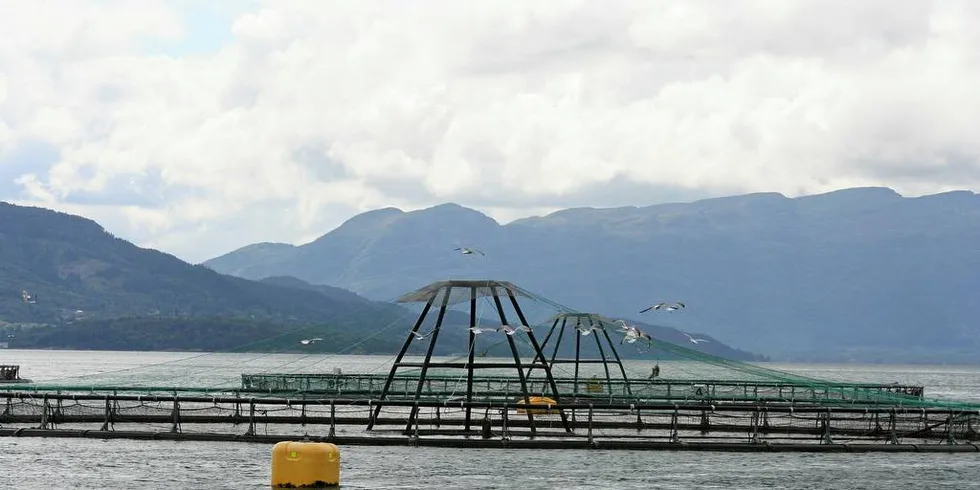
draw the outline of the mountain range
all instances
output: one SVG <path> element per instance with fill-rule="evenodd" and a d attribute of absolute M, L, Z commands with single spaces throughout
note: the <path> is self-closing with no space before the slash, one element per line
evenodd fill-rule
<path fill-rule="evenodd" d="M 251 279 L 288 275 L 310 283 L 340 287 L 374 300 L 388 299 L 434 281 L 449 278 L 485 278 L 507 280 L 576 310 L 630 318 L 709 335 L 723 343 L 785 360 L 892 362 L 975 362 L 980 338 L 980 196 L 965 190 L 911 198 L 887 188 L 857 188 L 794 198 L 775 193 L 761 193 L 642 207 L 576 208 L 502 224 L 477 211 L 451 203 L 409 212 L 389 207 L 360 214 L 312 242 L 297 246 L 281 243 L 255 243 L 203 263 L 214 271 Z M 671 313 L 639 313 L 645 306 L 662 301 L 683 301 L 688 307 Z M 457 248 L 477 248 L 481 253 L 462 255 Z"/>
<path fill-rule="evenodd" d="M 346 289 L 305 281 L 291 275 L 271 275 L 253 280 L 222 274 L 206 266 L 189 264 L 169 254 L 136 246 L 116 237 L 90 219 L 41 208 L 18 206 L 0 202 L 0 338 L 12 348 L 62 348 L 119 350 L 276 351 L 363 353 L 392 354 L 401 348 L 420 310 L 409 305 L 368 299 Z M 468 314 L 454 310 L 447 312 L 435 355 L 448 355 L 468 351 L 468 322 Z M 738 350 L 714 340 L 696 347 L 701 351 L 743 361 L 761 358 L 755 354 Z M 644 329 L 667 341 L 687 342 L 683 333 L 673 328 L 643 324 Z M 511 355 L 501 333 L 493 342 L 478 345 L 490 355 Z M 422 354 L 428 342 L 411 343 L 409 353 Z M 637 351 L 622 348 L 623 357 L 638 357 Z M 593 354 L 594 347 L 586 343 L 584 354 Z M 312 338 L 324 340 L 305 344 L 299 341 Z M 428 329 L 436 315 L 428 315 Z"/>

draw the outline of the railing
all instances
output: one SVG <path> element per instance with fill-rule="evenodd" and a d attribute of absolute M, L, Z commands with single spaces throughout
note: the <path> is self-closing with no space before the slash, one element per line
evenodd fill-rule
<path fill-rule="evenodd" d="M 759 381 L 648 379 L 605 379 L 596 377 L 575 379 L 559 377 L 555 381 L 560 395 L 586 398 L 687 400 L 698 399 L 806 401 L 887 402 L 922 401 L 924 389 L 920 386 L 888 384 L 844 383 L 812 385 L 772 381 Z M 379 396 L 386 379 L 386 375 L 372 374 L 242 374 L 242 391 L 273 393 L 317 393 L 356 396 Z M 522 396 L 519 379 L 510 377 L 474 377 L 472 399 Z M 456 398 L 466 396 L 466 376 L 435 376 L 427 376 L 420 396 L 429 397 Z M 418 383 L 418 376 L 395 376 L 389 391 L 389 397 L 414 396 Z M 529 394 L 546 395 L 551 393 L 549 383 L 543 378 L 527 379 Z"/>
<path fill-rule="evenodd" d="M 885 408 L 838 408 L 755 403 L 749 404 L 697 403 L 682 405 L 667 403 L 613 404 L 599 407 L 591 403 L 523 404 L 511 402 L 454 403 L 420 400 L 385 401 L 385 411 L 377 416 L 372 409 L 379 400 L 317 397 L 271 397 L 263 398 L 77 393 L 0 393 L 0 435 L 78 436 L 82 437 L 179 438 L 206 440 L 264 440 L 269 437 L 299 436 L 331 439 L 337 436 L 352 444 L 418 443 L 427 439 L 434 445 L 478 446 L 481 440 L 523 438 L 541 441 L 539 446 L 556 449 L 584 443 L 594 447 L 647 449 L 668 448 L 662 444 L 691 443 L 838 445 L 842 444 L 940 445 L 947 450 L 978 451 L 976 426 L 980 418 L 976 411 Z M 520 410 L 537 408 L 566 413 L 575 432 L 559 431 L 558 415 L 535 415 L 533 422 Z M 419 416 L 411 428 L 404 427 L 408 410 L 418 411 Z M 367 423 L 398 428 L 364 431 Z M 538 427 L 538 440 L 528 430 L 532 423 Z M 473 421 L 466 414 L 473 412 Z"/>

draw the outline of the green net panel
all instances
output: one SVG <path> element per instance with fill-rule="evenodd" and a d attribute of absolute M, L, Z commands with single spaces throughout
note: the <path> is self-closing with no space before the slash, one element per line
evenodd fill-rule
<path fill-rule="evenodd" d="M 520 299 L 523 312 L 545 356 L 562 397 L 569 396 L 579 399 L 693 402 L 697 401 L 818 403 L 834 405 L 870 404 L 977 411 L 978 404 L 926 398 L 918 386 L 827 380 L 767 367 L 766 363 L 739 361 L 712 354 L 701 344 L 681 344 L 665 340 L 653 333 L 632 341 L 626 327 L 633 326 L 645 333 L 671 329 L 578 311 L 503 281 L 453 281 L 472 287 L 454 289 L 447 302 L 448 311 L 439 330 L 449 345 L 459 346 L 457 351 L 432 357 L 442 363 L 465 363 L 472 354 L 475 364 L 510 358 L 508 339 L 515 341 L 522 364 L 536 360 L 527 333 L 519 330 L 508 336 L 495 312 L 491 287 L 508 287 Z M 378 338 L 405 339 L 421 307 L 413 302 L 427 302 L 447 285 L 439 281 L 396 299 L 396 303 L 409 306 L 398 317 L 379 325 L 364 325 L 356 341 L 332 347 L 331 352 L 290 353 L 248 352 L 248 345 L 236 352 L 222 353 L 172 354 L 164 361 L 140 363 L 113 370 L 90 369 L 77 375 L 52 379 L 40 379 L 25 372 L 36 382 L 29 384 L 10 382 L 0 383 L 0 391 L 235 393 L 251 396 L 327 395 L 352 398 L 370 398 L 378 394 L 395 357 L 349 355 L 365 343 Z M 519 392 L 514 369 L 481 369 L 474 378 L 473 395 L 477 398 L 512 398 Z M 460 370 L 432 368 L 428 372 L 421 396 L 431 399 L 457 399 L 466 392 L 466 378 Z M 398 371 L 389 397 L 413 396 L 419 369 L 407 367 Z M 431 318 L 418 328 L 420 339 L 409 341 L 407 360 L 423 358 L 427 336 L 433 334 L 435 319 Z M 546 392 L 542 369 L 526 369 L 530 392 Z M 317 326 L 307 326 L 279 334 L 297 339 L 317 336 Z M 474 325 L 481 330 L 469 344 L 471 302 L 478 306 Z M 577 337 L 579 359 L 602 362 L 566 362 L 574 358 Z M 511 314 L 510 324 L 520 326 Z"/>

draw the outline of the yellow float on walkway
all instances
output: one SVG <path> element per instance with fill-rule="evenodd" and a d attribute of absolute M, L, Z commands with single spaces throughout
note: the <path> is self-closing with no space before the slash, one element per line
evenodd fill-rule
<path fill-rule="evenodd" d="M 551 406 L 557 404 L 555 400 L 549 397 L 537 396 L 530 396 L 528 399 L 530 405 L 547 405 L 549 409 L 539 408 L 532 408 L 528 409 L 522 408 L 517 408 L 517 413 L 524 413 L 529 412 L 533 414 L 554 414 L 559 412 L 556 410 L 550 409 Z M 527 405 L 523 399 L 517 402 L 517 405 Z"/>
<path fill-rule="evenodd" d="M 271 484 L 273 488 L 324 488 L 335 487 L 340 484 L 340 448 L 334 444 L 326 443 L 282 441 L 274 445 L 272 452 Z"/>

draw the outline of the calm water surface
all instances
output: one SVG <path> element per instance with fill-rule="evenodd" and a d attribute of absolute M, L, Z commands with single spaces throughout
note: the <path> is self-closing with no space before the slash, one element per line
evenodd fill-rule
<path fill-rule="evenodd" d="M 380 447 L 342 447 L 342 488 L 445 489 L 509 489 L 517 486 L 539 489 L 774 489 L 893 489 L 911 486 L 929 489 L 980 489 L 980 453 L 956 454 L 763 454 L 666 452 L 505 450 Z M 176 488 L 231 489 L 269 488 L 271 445 L 264 444 L 28 438 L 0 438 L 0 482 L 10 489 L 171 489 Z M 83 382 L 90 379 L 105 381 L 192 378 L 200 385 L 233 386 L 242 371 L 329 371 L 338 366 L 346 371 L 385 372 L 386 356 L 331 356 L 99 352 L 2 350 L 0 362 L 21 364 L 23 376 L 39 381 Z M 925 384 L 927 396 L 980 401 L 980 367 L 925 366 L 765 364 L 771 368 L 827 379 Z M 661 363 L 665 372 L 696 374 L 701 367 L 679 363 Z M 627 368 L 636 373 L 649 372 L 649 361 L 631 361 Z"/>

